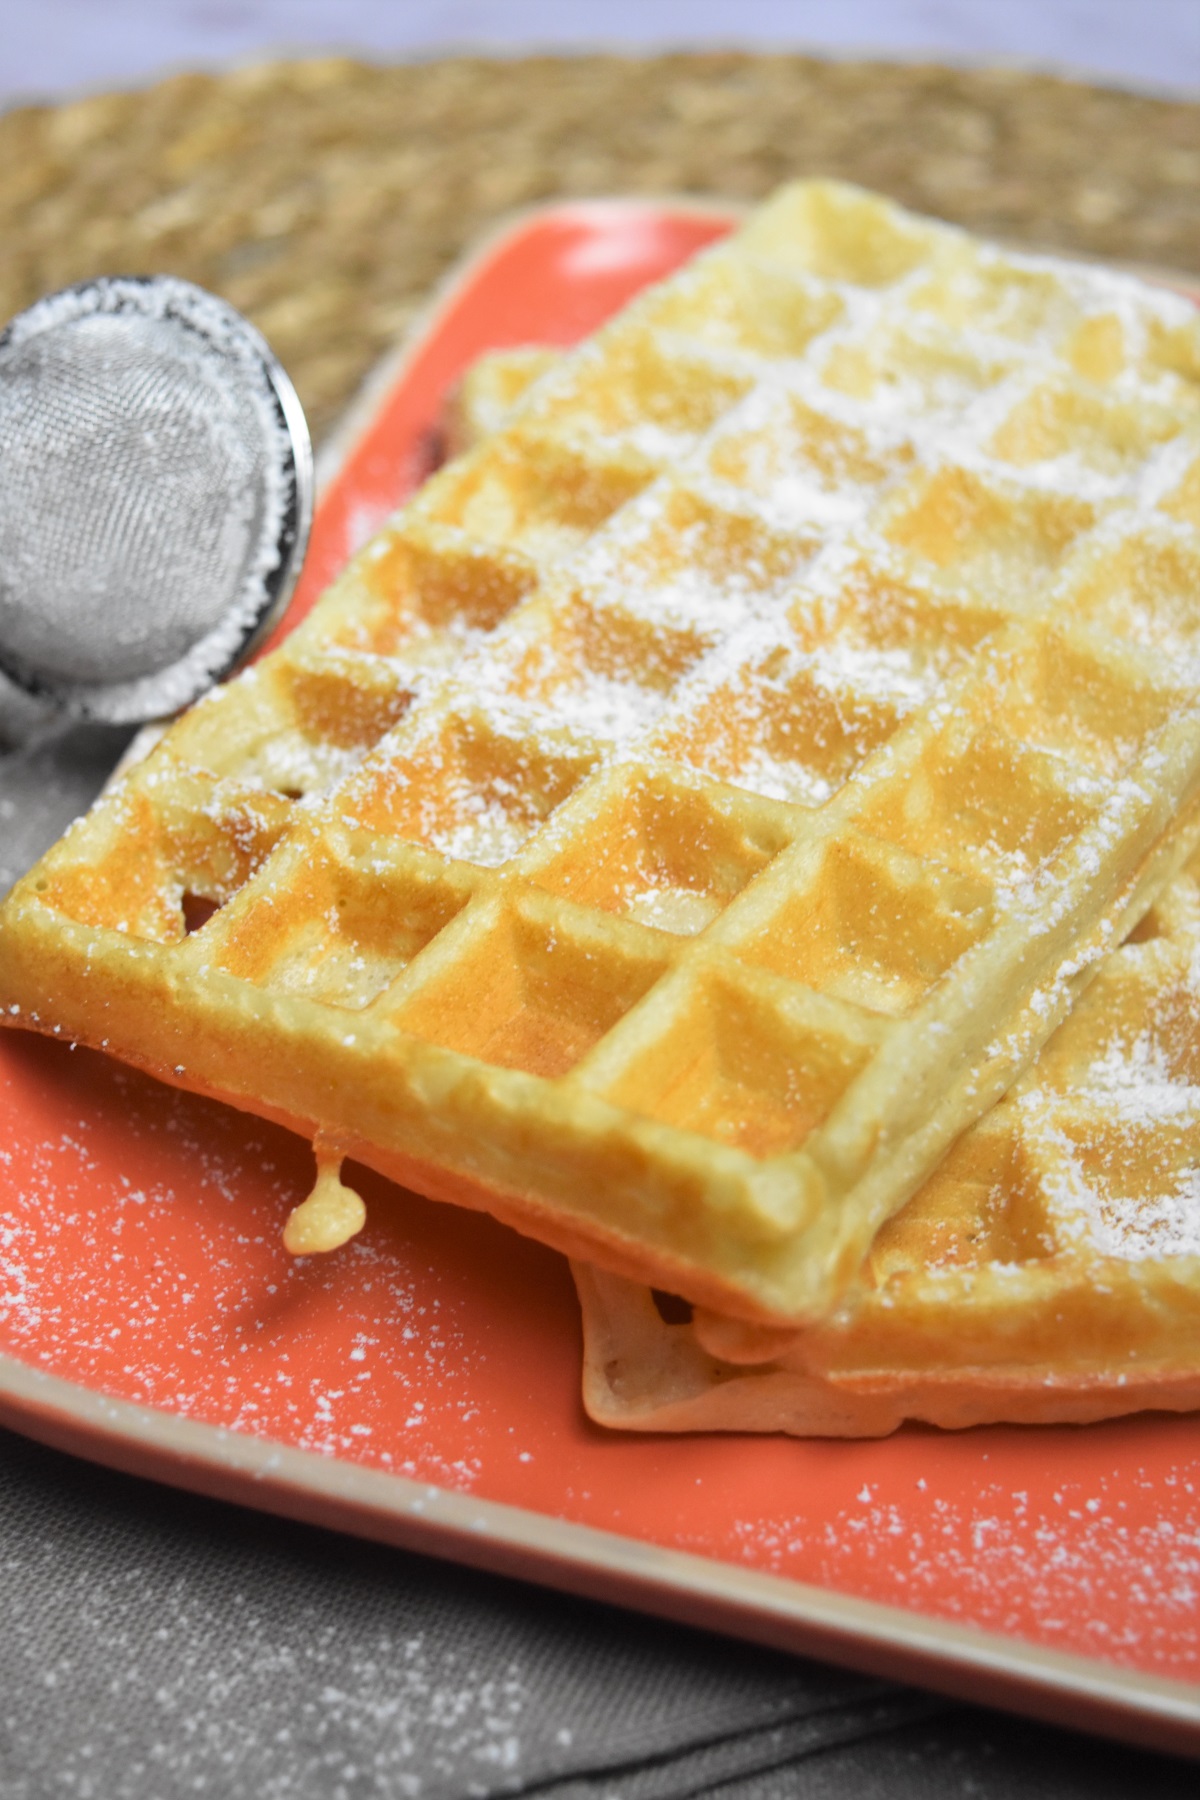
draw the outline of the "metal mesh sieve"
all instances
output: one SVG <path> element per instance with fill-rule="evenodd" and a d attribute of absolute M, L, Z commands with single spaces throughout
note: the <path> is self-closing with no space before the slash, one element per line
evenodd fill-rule
<path fill-rule="evenodd" d="M 104 277 L 48 297 L 13 320 L 0 339 L 0 668 L 18 685 L 71 715 L 126 722 L 172 713 L 233 668 L 283 611 L 303 557 L 312 505 L 311 451 L 302 411 L 292 386 L 259 334 L 227 304 L 181 280 Z"/>

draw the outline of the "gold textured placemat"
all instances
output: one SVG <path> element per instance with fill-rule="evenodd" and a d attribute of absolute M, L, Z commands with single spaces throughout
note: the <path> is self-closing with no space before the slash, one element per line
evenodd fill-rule
<path fill-rule="evenodd" d="M 467 57 L 381 68 L 338 58 L 257 65 L 219 76 L 179 75 L 139 92 L 95 96 L 59 106 L 20 108 L 0 117 L 0 313 L 7 317 L 45 291 L 99 271 L 180 273 L 226 295 L 263 329 L 294 377 L 319 437 L 446 267 L 503 212 L 552 195 L 688 192 L 754 198 L 789 176 L 823 172 L 861 181 L 916 207 L 1004 238 L 1200 273 L 1200 102 L 1153 98 L 1011 69 L 973 70 L 788 56 L 693 54 L 631 60 L 604 56 L 489 61 Z"/>

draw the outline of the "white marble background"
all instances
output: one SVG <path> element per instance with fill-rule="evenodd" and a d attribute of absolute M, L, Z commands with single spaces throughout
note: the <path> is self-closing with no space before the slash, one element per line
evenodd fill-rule
<path fill-rule="evenodd" d="M 0 103 L 140 82 L 177 67 L 212 67 L 275 53 L 341 49 L 386 59 L 478 47 L 506 52 L 535 47 L 563 50 L 609 46 L 636 48 L 712 45 L 805 48 L 859 55 L 875 52 L 913 57 L 1033 62 L 1127 83 L 1200 91 L 1200 0 L 710 0 L 596 0 L 574 7 L 561 0 L 0 0 Z"/>

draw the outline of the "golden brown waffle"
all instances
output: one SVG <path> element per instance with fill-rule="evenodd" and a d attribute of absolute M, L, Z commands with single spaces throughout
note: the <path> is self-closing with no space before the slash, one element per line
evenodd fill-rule
<path fill-rule="evenodd" d="M 1167 888 L 1128 944 L 1107 956 L 1097 978 L 1016 1088 L 961 1140 L 918 1194 L 880 1230 L 856 1290 L 830 1321 L 798 1334 L 769 1334 L 699 1312 L 615 1276 L 575 1264 L 585 1326 L 585 1402 L 593 1419 L 625 1429 L 766 1431 L 845 1436 L 881 1435 L 912 1418 L 951 1428 L 996 1421 L 1085 1421 L 1152 1407 L 1180 1410 L 1200 1406 L 1200 864 Z"/>
<path fill-rule="evenodd" d="M 546 347 L 524 346 L 485 354 L 472 364 L 449 395 L 443 410 L 444 447 L 447 457 L 463 454 L 508 424 L 519 402 L 523 400 L 533 383 L 562 361 L 563 352 Z"/>
<path fill-rule="evenodd" d="M 329 1159 L 352 1153 L 426 1193 L 488 1208 L 544 1239 L 749 1318 L 802 1323 L 823 1316 L 860 1266 L 877 1228 L 914 1190 L 954 1137 L 996 1099 L 1200 836 L 1200 728 L 1193 660 L 1200 623 L 1200 351 L 1190 307 L 1130 280 L 1002 255 L 851 189 L 802 183 L 536 383 L 506 428 L 436 477 L 352 567 L 284 651 L 198 709 L 18 887 L 0 915 L 0 991 L 10 1018 L 63 1032 L 314 1134 Z M 219 903 L 217 913 L 189 934 L 188 894 Z"/>

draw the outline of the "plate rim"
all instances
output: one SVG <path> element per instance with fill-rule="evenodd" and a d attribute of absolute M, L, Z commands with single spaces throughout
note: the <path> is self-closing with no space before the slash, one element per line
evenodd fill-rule
<path fill-rule="evenodd" d="M 0 1352 L 0 1423 L 55 1449 L 181 1489 L 610 1604 L 617 1604 L 894 1680 L 908 1680 L 964 1701 L 989 1705 L 1161 1751 L 1200 1757 L 1200 1687 L 961 1623 L 647 1541 L 502 1501 L 487 1499 L 106 1394 Z"/>

